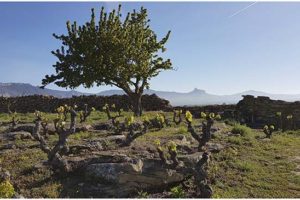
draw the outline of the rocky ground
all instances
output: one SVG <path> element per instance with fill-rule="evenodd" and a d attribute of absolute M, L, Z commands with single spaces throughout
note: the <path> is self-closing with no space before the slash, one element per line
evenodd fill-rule
<path fill-rule="evenodd" d="M 63 197 L 154 197 L 195 197 L 195 186 L 193 180 L 181 171 L 166 168 L 161 161 L 154 142 L 158 138 L 163 145 L 173 140 L 177 145 L 178 158 L 184 165 L 193 167 L 201 157 L 203 152 L 197 152 L 197 143 L 187 131 L 185 123 L 178 125 L 173 124 L 160 130 L 152 129 L 142 136 L 137 138 L 130 146 L 120 147 L 119 141 L 125 138 L 124 134 L 116 134 L 107 128 L 107 119 L 104 113 L 96 112 L 86 122 L 77 126 L 77 132 L 69 137 L 68 142 L 70 149 L 67 159 L 70 163 L 78 168 L 74 173 L 57 174 L 44 163 L 48 156 L 39 149 L 39 143 L 32 138 L 31 134 L 25 131 L 14 131 L 8 130 L 9 125 L 5 124 L 9 119 L 2 115 L 2 125 L 0 129 L 0 155 L 1 167 L 9 171 L 11 175 L 11 181 L 16 191 L 23 196 L 29 198 L 46 197 L 50 198 Z M 220 121 L 213 126 L 213 139 L 205 146 L 204 150 L 211 152 L 209 161 L 205 168 L 208 173 L 208 182 L 212 187 L 214 192 L 213 197 L 235 198 L 242 197 L 255 197 L 259 198 L 268 197 L 300 197 L 299 161 L 300 135 L 298 131 L 276 132 L 271 139 L 266 139 L 262 131 L 247 129 L 243 135 L 231 134 L 233 124 Z M 19 117 L 22 123 L 17 126 L 33 126 L 33 114 L 26 114 Z M 47 137 L 47 143 L 53 146 L 59 137 L 54 132 Z M 192 121 L 199 131 L 200 119 L 196 119 Z M 154 112 L 148 112 L 148 116 L 155 116 Z M 49 114 L 49 119 L 54 118 L 53 114 Z M 171 119 L 171 112 L 166 115 Z M 50 127 L 50 132 L 55 129 Z"/>

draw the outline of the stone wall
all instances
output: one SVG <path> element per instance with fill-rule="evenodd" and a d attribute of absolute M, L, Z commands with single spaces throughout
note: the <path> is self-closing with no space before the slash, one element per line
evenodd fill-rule
<path fill-rule="evenodd" d="M 300 101 L 292 102 L 287 102 L 279 100 L 272 100 L 268 97 L 260 96 L 256 97 L 249 95 L 245 95 L 243 99 L 237 104 L 236 108 L 238 115 L 238 119 L 252 127 L 261 128 L 265 125 L 273 124 L 277 129 L 281 119 L 283 128 L 288 129 L 300 128 Z M 293 115 L 292 121 L 288 121 L 287 118 L 288 115 Z M 277 116 L 276 115 L 277 112 L 281 112 L 281 118 Z"/>
<path fill-rule="evenodd" d="M 130 103 L 127 95 L 100 96 L 81 96 L 69 98 L 57 98 L 50 96 L 43 96 L 35 95 L 33 96 L 12 97 L 10 98 L 4 97 L 0 97 L 0 113 L 7 113 L 8 111 L 7 105 L 8 107 L 9 103 L 11 111 L 15 111 L 21 113 L 33 112 L 37 110 L 44 112 L 53 112 L 58 106 L 67 104 L 68 105 L 73 105 L 74 103 L 80 108 L 78 109 L 83 109 L 84 103 L 94 107 L 98 110 L 102 110 L 102 108 L 106 103 L 111 104 L 115 104 L 117 108 L 121 108 L 127 111 L 129 108 Z M 154 111 L 161 110 L 165 111 L 172 110 L 172 108 L 168 101 L 160 98 L 154 94 L 152 95 L 144 95 L 142 98 L 142 103 L 144 111 Z"/>
<path fill-rule="evenodd" d="M 235 109 L 236 105 L 227 105 L 223 104 L 225 105 L 216 105 L 198 106 L 178 106 L 173 108 L 177 110 L 182 110 L 184 114 L 187 110 L 190 111 L 193 115 L 194 117 L 199 118 L 201 112 L 210 113 L 216 113 L 221 114 L 222 118 L 235 118 L 236 112 L 235 114 Z"/>

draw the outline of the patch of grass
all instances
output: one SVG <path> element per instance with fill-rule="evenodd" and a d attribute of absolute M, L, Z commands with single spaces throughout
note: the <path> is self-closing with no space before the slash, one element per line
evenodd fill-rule
<path fill-rule="evenodd" d="M 297 131 L 291 134 L 285 133 L 275 133 L 270 140 L 264 140 L 264 133 L 252 130 L 250 134 L 246 134 L 246 136 L 236 137 L 229 137 L 227 140 L 231 146 L 216 154 L 212 154 L 212 161 L 209 168 L 208 167 L 210 180 L 214 191 L 214 197 L 227 198 L 287 198 L 298 197 L 300 194 L 300 178 L 292 172 L 296 170 L 297 164 L 292 159 L 299 155 L 300 145 L 300 138 L 298 134 L 300 131 Z"/>
<path fill-rule="evenodd" d="M 248 172 L 253 171 L 255 170 L 257 166 L 255 166 L 255 164 L 248 161 L 240 161 L 240 160 L 235 163 L 235 164 L 238 170 L 244 172 Z"/>
<path fill-rule="evenodd" d="M 137 139 L 137 140 L 148 141 L 148 140 L 153 141 L 158 138 L 166 138 L 173 137 L 177 135 L 189 135 L 189 133 L 187 131 L 186 127 L 181 126 L 176 128 L 174 127 L 166 127 L 160 130 L 156 131 L 150 131 L 145 134 Z"/>
<path fill-rule="evenodd" d="M 237 124 L 235 124 L 231 131 L 233 134 L 238 134 L 242 136 L 246 136 L 251 134 L 252 131 L 251 128 L 248 127 L 243 125 Z"/>
<path fill-rule="evenodd" d="M 216 122 L 214 126 L 219 127 L 221 131 L 215 132 L 211 142 L 223 144 L 226 148 L 218 153 L 213 153 L 211 161 L 208 166 L 209 182 L 213 186 L 214 198 L 291 198 L 300 196 L 300 176 L 295 174 L 296 169 L 299 165 L 298 161 L 295 161 L 295 157 L 299 156 L 300 146 L 300 131 L 274 132 L 273 136 L 269 139 L 265 139 L 265 134 L 258 130 L 251 129 L 245 126 L 234 123 L 226 125 L 222 122 Z M 75 197 L 79 197 L 78 189 L 78 185 L 69 180 L 74 179 L 74 177 L 56 177 L 49 168 L 36 168 L 36 164 L 46 160 L 47 156 L 39 148 L 25 149 L 4 150 L 0 156 L 1 166 L 9 171 L 12 176 L 11 182 L 15 189 L 27 198 L 40 198 Z M 191 136 L 187 131 L 186 124 L 182 123 L 177 126 L 166 127 L 158 131 L 153 129 L 136 140 L 142 149 L 153 144 L 154 139 L 161 139 L 162 143 L 164 144 L 183 135 L 190 140 Z M 81 132 L 71 135 L 68 144 L 73 144 L 84 143 L 83 139 L 87 139 L 99 137 L 105 137 L 103 133 L 98 133 Z M 87 124 L 91 124 L 101 122 L 106 122 L 107 118 L 104 112 L 97 111 L 92 113 L 88 119 Z M 36 141 L 18 139 L 12 142 L 18 146 L 27 146 L 38 143 Z M 18 114 L 23 121 L 32 123 L 34 118 L 34 114 Z M 58 134 L 49 136 L 47 142 L 51 147 L 58 141 Z M 181 193 L 180 188 L 177 188 L 172 197 L 185 197 Z M 103 147 L 110 148 L 115 144 L 107 141 L 103 143 Z M 199 129 L 200 119 L 194 119 L 193 123 L 198 131 Z M 0 121 L 10 120 L 6 114 L 0 114 Z M 155 117 L 157 112 L 146 112 L 149 118 Z M 231 130 L 239 135 L 229 136 L 223 133 L 230 132 Z M 51 113 L 46 115 L 51 119 L 56 117 L 56 114 Z M 124 116 L 131 116 L 132 112 L 123 112 Z M 172 121 L 172 112 L 165 114 Z M 141 192 L 140 196 L 147 196 L 147 193 Z M 135 118 L 136 122 L 142 118 Z M 124 117 L 119 120 L 123 121 Z M 0 142 L 5 144 L 5 141 Z"/>
<path fill-rule="evenodd" d="M 188 133 L 187 128 L 188 127 L 180 126 L 178 130 L 178 134 L 187 134 Z"/>
<path fill-rule="evenodd" d="M 38 187 L 32 188 L 32 196 L 38 197 L 49 198 L 58 198 L 60 195 L 62 188 L 61 189 L 62 185 L 60 183 L 56 182 L 49 182 L 42 187 Z"/>
<path fill-rule="evenodd" d="M 90 132 L 85 132 L 81 131 L 81 132 L 73 134 L 68 138 L 72 139 L 77 140 L 87 139 L 92 137 L 92 133 Z"/>
<path fill-rule="evenodd" d="M 231 136 L 233 137 L 228 137 L 227 141 L 230 143 L 237 145 L 241 145 L 243 142 L 242 138 L 241 137 Z"/>

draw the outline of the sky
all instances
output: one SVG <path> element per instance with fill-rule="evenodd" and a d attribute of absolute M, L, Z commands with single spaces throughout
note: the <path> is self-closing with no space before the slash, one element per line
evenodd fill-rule
<path fill-rule="evenodd" d="M 155 90 L 187 92 L 196 88 L 203 89 L 212 94 L 231 94 L 249 90 L 256 90 L 273 93 L 290 94 L 300 94 L 300 3 L 294 2 L 257 2 L 125 2 L 121 2 L 123 14 L 143 6 L 148 9 L 149 16 L 151 20 L 150 25 L 160 38 L 171 30 L 170 38 L 166 46 L 167 50 L 164 54 L 163 58 L 170 58 L 176 70 L 163 72 L 158 76 L 152 79 L 150 83 L 150 88 Z M 76 21 L 79 25 L 84 23 L 90 19 L 90 9 L 95 8 L 98 12 L 103 5 L 108 11 L 118 6 L 119 2 L 76 2 L 72 3 L 54 2 L 25 3 L 11 2 L 0 2 L 0 82 L 20 82 L 41 85 L 41 81 L 46 74 L 51 74 L 55 72 L 52 66 L 56 61 L 56 57 L 52 55 L 51 51 L 61 47 L 60 42 L 53 37 L 52 33 L 61 34 L 66 34 L 66 21 Z M 108 86 L 88 88 L 78 87 L 78 91 L 95 93 L 112 88 Z M 46 88 L 64 90 L 52 84 Z"/>

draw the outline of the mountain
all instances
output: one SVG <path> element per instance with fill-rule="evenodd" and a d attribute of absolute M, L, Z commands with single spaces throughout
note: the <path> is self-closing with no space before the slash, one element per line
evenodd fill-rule
<path fill-rule="evenodd" d="M 36 86 L 30 85 L 32 84 L 22 83 L 0 83 L 0 96 L 9 97 L 21 96 L 36 95 L 47 95 L 56 97 L 61 98 L 68 98 L 74 96 L 79 96 L 85 94 L 75 91 L 63 91 L 47 89 L 42 89 Z"/>
<path fill-rule="evenodd" d="M 300 100 L 300 94 L 272 94 L 264 92 L 252 90 L 245 91 L 243 92 L 230 95 L 220 95 L 210 94 L 203 90 L 195 88 L 193 91 L 185 93 L 176 92 L 162 91 L 149 90 L 145 90 L 144 94 L 155 94 L 160 97 L 166 99 L 170 101 L 171 105 L 176 106 L 181 106 L 188 105 L 186 106 L 197 105 L 202 105 L 227 104 L 235 104 L 243 98 L 242 96 L 244 95 L 263 96 L 267 96 L 275 100 L 281 100 L 293 102 L 294 101 Z M 109 90 L 98 93 L 97 95 L 109 96 L 116 94 L 124 94 L 123 90 Z"/>
<path fill-rule="evenodd" d="M 194 105 L 201 105 L 228 104 L 235 104 L 242 99 L 242 95 L 267 96 L 271 98 L 276 100 L 295 101 L 300 100 L 300 94 L 290 95 L 292 94 L 272 94 L 259 91 L 251 90 L 238 93 L 230 95 L 220 95 L 210 94 L 203 90 L 202 90 L 196 88 L 190 92 L 185 93 L 181 92 L 165 91 L 145 90 L 144 94 L 155 94 L 160 97 L 166 99 L 170 101 L 171 105 L 175 106 Z M 39 87 L 24 83 L 0 83 L 0 96 L 11 97 L 17 96 L 38 95 L 45 95 L 54 96 L 60 98 L 68 98 L 73 96 L 88 95 L 93 95 L 95 94 L 76 92 L 78 91 L 63 91 L 47 89 L 40 89 Z M 96 94 L 97 95 L 108 96 L 115 95 L 119 95 L 126 94 L 121 90 L 107 90 Z"/>

